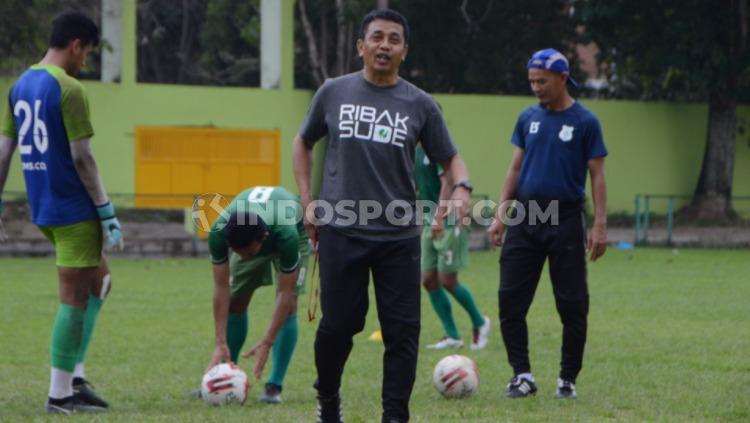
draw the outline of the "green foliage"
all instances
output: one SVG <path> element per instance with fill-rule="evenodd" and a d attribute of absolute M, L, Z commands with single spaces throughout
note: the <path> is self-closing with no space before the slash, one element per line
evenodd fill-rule
<path fill-rule="evenodd" d="M 733 37 L 737 37 L 736 12 L 730 5 L 730 1 L 676 0 L 578 0 L 574 2 L 575 15 L 586 28 L 582 40 L 594 40 L 601 48 L 600 59 L 607 64 L 612 97 L 623 98 L 705 101 L 712 91 L 723 95 L 738 95 L 740 101 L 750 101 L 750 59 L 747 49 L 741 55 L 733 44 Z M 733 66 L 737 66 L 740 76 L 739 92 L 729 92 L 728 80 Z"/>
<path fill-rule="evenodd" d="M 208 78 L 221 85 L 259 85 L 259 80 L 260 34 L 261 36 L 259 1 L 218 0 L 209 2 L 206 13 L 206 22 L 203 30 L 200 35 L 200 41 L 201 49 L 200 62 Z"/>
<path fill-rule="evenodd" d="M 540 391 L 535 398 L 509 401 L 501 396 L 510 374 L 497 324 L 497 252 L 472 253 L 470 267 L 460 278 L 473 292 L 481 311 L 493 320 L 489 347 L 481 351 L 459 350 L 477 362 L 482 378 L 478 394 L 464 401 L 444 401 L 432 386 L 431 371 L 439 359 L 451 352 L 427 350 L 423 346 L 441 336 L 440 324 L 424 294 L 422 298 L 422 332 L 417 378 L 411 403 L 412 422 L 604 422 L 685 422 L 748 421 L 750 413 L 746 387 L 750 385 L 750 326 L 745 324 L 750 286 L 747 282 L 747 251 L 644 249 L 627 251 L 612 250 L 588 268 L 591 309 L 584 367 L 578 381 L 578 401 L 561 403 L 552 399 L 560 358 L 561 327 L 552 296 L 548 274 L 544 272 L 528 317 L 531 360 Z M 306 296 L 299 301 L 300 337 L 284 388 L 284 405 L 270 406 L 257 402 L 263 382 L 255 382 L 245 406 L 216 408 L 186 398 L 188 392 L 197 387 L 213 348 L 211 264 L 205 259 L 136 260 L 114 259 L 111 263 L 114 287 L 104 304 L 88 354 L 87 375 L 113 407 L 106 416 L 76 415 L 75 422 L 106 420 L 112 422 L 156 421 L 203 422 L 209 421 L 300 422 L 315 420 L 313 339 L 318 322 L 308 323 L 305 318 Z M 3 277 L 0 287 L 0 338 L 2 349 L 0 400 L 3 421 L 47 421 L 43 408 L 49 377 L 49 333 L 59 301 L 54 259 L 44 259 L 0 259 Z M 346 422 L 357 423 L 379 421 L 383 346 L 366 338 L 378 327 L 373 298 L 364 332 L 356 336 L 343 381 L 343 405 Z M 257 290 L 250 306 L 250 329 L 246 349 L 260 338 L 269 320 L 274 298 L 272 287 Z M 454 316 L 464 339 L 470 336 L 470 319 L 455 303 Z M 253 362 L 241 359 L 239 365 L 249 372 Z"/>
<path fill-rule="evenodd" d="M 370 0 L 347 0 L 341 1 L 341 9 L 337 8 L 335 0 L 306 0 L 305 4 L 307 15 L 312 27 L 314 42 L 319 53 L 318 59 L 331 77 L 361 69 L 361 63 L 356 52 L 356 41 L 361 19 L 367 13 L 374 8 L 374 2 Z M 317 87 L 315 72 L 311 64 L 309 55 L 308 36 L 304 31 L 300 9 L 299 0 L 295 0 L 295 87 L 313 89 Z M 340 31 L 344 38 L 341 52 L 338 49 L 338 39 Z M 341 57 L 342 63 L 338 63 L 337 56 Z M 338 71 L 339 66 L 344 72 Z"/>
<path fill-rule="evenodd" d="M 78 10 L 87 14 L 96 22 L 100 22 L 101 10 L 100 0 L 2 0 L 0 4 L 0 60 L 0 76 L 17 76 L 30 66 L 38 62 L 45 54 L 52 21 L 58 13 L 68 10 Z M 100 58 L 99 51 L 94 51 L 79 77 L 84 78 L 98 79 L 100 71 Z"/>
<path fill-rule="evenodd" d="M 408 17 L 413 31 L 409 55 L 403 67 L 406 77 L 428 92 L 487 93 L 529 95 L 526 65 L 532 53 L 544 48 L 556 48 L 573 60 L 569 41 L 574 37 L 574 22 L 567 13 L 567 0 L 553 0 L 493 1 L 489 0 L 469 1 L 464 14 L 461 9 L 462 2 L 453 0 L 393 0 L 390 5 Z"/>
<path fill-rule="evenodd" d="M 138 81 L 144 82 L 232 86 L 258 86 L 260 79 L 260 27 L 259 0 L 217 0 L 209 2 L 205 0 L 187 0 L 180 3 L 148 0 L 139 0 L 137 6 L 138 15 L 137 34 L 139 42 L 138 51 Z"/>
<path fill-rule="evenodd" d="M 40 17 L 34 13 L 32 8 L 28 6 L 28 2 L 24 0 L 8 0 L 0 2 L 0 55 L 3 59 L 0 63 L 0 74 L 14 76 L 22 71 L 31 64 L 40 59 L 46 49 L 46 41 L 47 31 L 42 31 L 40 27 Z M 26 40 L 20 43 L 19 40 Z"/>
<path fill-rule="evenodd" d="M 205 13 L 205 2 L 200 0 L 189 0 L 182 2 L 167 2 L 143 0 L 139 0 L 137 4 L 137 33 L 138 45 L 137 78 L 139 82 L 176 83 L 193 83 L 198 78 L 192 66 L 195 61 L 195 49 L 198 43 L 198 38 Z"/>
<path fill-rule="evenodd" d="M 574 21 L 568 12 L 568 0 L 516 0 L 512 1 L 480 0 L 462 2 L 453 0 L 391 0 L 389 6 L 405 15 L 412 29 L 408 56 L 402 67 L 402 73 L 409 80 L 429 92 L 466 93 L 492 93 L 522 95 L 529 94 L 526 64 L 533 51 L 550 47 L 556 48 L 571 58 L 575 77 L 577 70 L 569 40 L 574 39 Z M 307 1 L 309 18 L 317 36 L 324 33 L 331 37 L 336 35 L 336 10 L 331 0 L 317 2 Z M 295 41 L 297 51 L 295 75 L 297 87 L 314 87 L 314 79 L 309 76 L 310 69 L 306 36 L 301 27 L 299 15 L 297 10 Z M 360 20 L 376 4 L 371 0 L 353 0 L 344 3 L 345 21 L 358 29 Z M 332 64 L 335 53 L 335 42 L 328 42 L 326 52 L 328 62 Z M 351 71 L 361 68 L 360 60 L 355 60 L 346 68 Z M 357 38 L 356 30 L 349 36 Z M 349 53 L 354 54 L 354 42 Z M 462 3 L 467 5 L 462 12 Z"/>

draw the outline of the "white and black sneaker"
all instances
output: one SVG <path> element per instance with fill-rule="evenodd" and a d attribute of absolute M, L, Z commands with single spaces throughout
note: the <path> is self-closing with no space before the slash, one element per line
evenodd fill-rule
<path fill-rule="evenodd" d="M 106 412 L 107 408 L 89 404 L 80 398 L 75 394 L 72 396 L 61 399 L 55 399 L 49 398 L 45 405 L 45 412 L 52 414 L 56 414 L 71 415 L 77 413 L 93 413 Z"/>
<path fill-rule="evenodd" d="M 487 316 L 483 316 L 484 322 L 482 326 L 473 329 L 473 335 L 472 342 L 470 346 L 471 350 L 480 350 L 486 347 L 488 343 L 488 339 L 490 332 L 491 321 Z"/>
<path fill-rule="evenodd" d="M 557 389 L 554 398 L 557 399 L 577 399 L 575 384 L 569 381 L 558 378 L 557 383 Z"/>
<path fill-rule="evenodd" d="M 427 345 L 427 349 L 432 349 L 439 350 L 451 348 L 461 348 L 464 344 L 463 340 L 457 338 L 453 338 L 448 336 L 445 336 L 435 343 Z"/>
<path fill-rule="evenodd" d="M 325 397 L 318 394 L 317 398 L 316 421 L 318 423 L 343 423 L 342 417 L 340 396 L 337 392 L 337 394 L 329 397 Z"/>
<path fill-rule="evenodd" d="M 330 396 L 322 395 L 318 390 L 317 398 L 316 419 L 316 423 L 343 423 L 341 408 L 341 401 L 339 392 Z M 317 379 L 313 386 L 317 391 L 318 389 L 319 383 Z"/>
<path fill-rule="evenodd" d="M 514 376 L 510 381 L 510 382 L 507 386 L 508 390 L 505 394 L 505 397 L 510 398 L 520 398 L 527 397 L 533 395 L 537 392 L 537 387 L 535 383 L 525 377 L 520 377 Z"/>
<path fill-rule="evenodd" d="M 100 407 L 105 409 L 109 407 L 108 402 L 95 393 L 94 386 L 88 381 L 83 378 L 76 377 L 73 380 L 72 386 L 74 394 L 82 401 L 90 405 Z"/>
<path fill-rule="evenodd" d="M 271 383 L 266 383 L 265 385 L 263 394 L 260 397 L 260 401 L 264 402 L 268 404 L 279 404 L 283 401 L 281 397 L 282 387 L 278 385 Z"/>

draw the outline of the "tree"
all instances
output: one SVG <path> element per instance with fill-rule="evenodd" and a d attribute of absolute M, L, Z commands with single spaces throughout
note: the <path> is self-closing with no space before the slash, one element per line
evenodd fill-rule
<path fill-rule="evenodd" d="M 585 27 L 585 37 L 595 40 L 601 47 L 600 60 L 609 65 L 610 95 L 615 97 L 691 101 L 707 101 L 709 106 L 707 139 L 701 171 L 691 204 L 683 210 L 687 216 L 700 219 L 726 219 L 734 217 L 731 200 L 737 127 L 736 109 L 738 101 L 749 101 L 750 58 L 747 50 L 748 32 L 747 0 L 726 0 L 714 1 L 692 0 L 579 0 L 575 3 L 575 13 Z"/>
<path fill-rule="evenodd" d="M 392 0 L 390 5 L 407 16 L 413 29 L 409 55 L 404 65 L 405 76 L 429 92 L 468 93 L 487 93 L 517 95 L 529 95 L 526 64 L 532 53 L 543 48 L 556 48 L 569 58 L 577 72 L 572 41 L 575 37 L 575 24 L 569 13 L 569 2 L 564 0 Z"/>
<path fill-rule="evenodd" d="M 183 0 L 179 1 L 139 0 L 137 6 L 138 62 L 138 81 L 145 82 L 231 86 L 258 86 L 260 79 L 260 23 L 259 0 Z"/>
<path fill-rule="evenodd" d="M 138 0 L 137 5 L 137 33 L 138 45 L 137 78 L 139 82 L 176 83 L 200 83 L 189 69 L 196 61 L 196 49 L 198 41 L 198 35 L 205 16 L 205 2 L 198 0 L 187 0 L 167 2 L 163 2 L 156 0 Z"/>
<path fill-rule="evenodd" d="M 235 0 L 213 0 L 208 3 L 206 14 L 206 25 L 200 35 L 201 52 L 199 61 L 204 73 L 204 79 L 210 80 L 219 85 L 251 85 L 256 86 L 260 84 L 260 39 L 261 29 L 259 1 Z"/>
<path fill-rule="evenodd" d="M 350 72 L 361 67 L 354 48 L 360 20 L 367 11 L 387 5 L 407 16 L 412 30 L 409 55 L 402 67 L 403 76 L 429 92 L 529 94 L 525 64 L 531 54 L 540 48 L 553 47 L 567 54 L 577 72 L 572 52 L 575 35 L 575 22 L 569 14 L 569 1 L 559 0 L 324 0 L 317 1 L 297 0 L 298 12 L 296 39 L 297 49 L 295 80 L 298 87 L 315 88 L 326 78 Z"/>
<path fill-rule="evenodd" d="M 25 0 L 7 0 L 0 3 L 0 55 L 4 58 L 0 63 L 0 74 L 8 76 L 16 76 L 31 64 L 39 60 L 46 49 L 46 42 L 45 35 L 38 26 L 38 19 L 31 7 L 27 7 Z M 17 42 L 22 39 L 25 42 Z"/>
<path fill-rule="evenodd" d="M 44 55 L 47 49 L 47 43 L 53 18 L 60 12 L 68 10 L 78 10 L 84 12 L 96 22 L 100 23 L 101 9 L 100 0 L 2 0 L 0 4 L 0 55 L 3 59 L 0 63 L 0 75 L 15 77 L 31 65 L 38 62 Z M 100 51 L 94 51 L 78 78 L 86 79 L 98 79 L 100 66 Z"/>
<path fill-rule="evenodd" d="M 359 27 L 359 22 L 363 15 L 376 6 L 376 2 L 372 0 L 321 0 L 312 2 L 305 0 L 297 0 L 296 38 L 298 47 L 296 60 L 295 85 L 304 88 L 314 88 L 320 86 L 326 78 L 339 76 L 352 71 L 359 67 L 359 61 L 356 52 L 355 44 Z"/>

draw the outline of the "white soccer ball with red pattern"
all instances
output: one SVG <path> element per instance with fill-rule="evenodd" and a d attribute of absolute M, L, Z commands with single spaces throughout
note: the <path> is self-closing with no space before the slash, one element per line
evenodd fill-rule
<path fill-rule="evenodd" d="M 233 403 L 243 404 L 247 397 L 250 386 L 246 373 L 234 364 L 226 363 L 222 363 L 211 368 L 203 377 L 201 387 L 201 397 L 209 404 L 217 406 Z"/>
<path fill-rule="evenodd" d="M 445 398 L 465 398 L 471 395 L 478 389 L 480 379 L 477 365 L 470 358 L 460 355 L 450 355 L 442 359 L 436 366 L 434 370 L 433 377 L 434 386 Z"/>

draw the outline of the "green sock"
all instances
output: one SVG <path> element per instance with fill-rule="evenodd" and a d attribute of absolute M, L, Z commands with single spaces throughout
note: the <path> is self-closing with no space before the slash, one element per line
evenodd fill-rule
<path fill-rule="evenodd" d="M 98 315 L 103 303 L 103 300 L 96 296 L 90 294 L 83 319 L 83 332 L 77 358 L 77 363 L 83 363 L 95 326 Z"/>
<path fill-rule="evenodd" d="M 471 293 L 468 288 L 457 282 L 452 294 L 454 297 L 469 314 L 474 328 L 478 328 L 484 324 L 484 318 L 479 311 Z"/>
<path fill-rule="evenodd" d="M 453 319 L 450 301 L 444 289 L 441 287 L 437 289 L 428 292 L 431 303 L 442 323 L 446 335 L 455 339 L 459 339 L 459 334 Z"/>
<path fill-rule="evenodd" d="M 51 365 L 55 368 L 70 372 L 74 371 L 82 338 L 84 322 L 84 310 L 76 308 L 67 304 L 61 304 L 58 310 L 52 333 L 51 346 Z"/>
<path fill-rule="evenodd" d="M 227 327 L 227 342 L 230 353 L 231 360 L 235 363 L 237 363 L 241 349 L 245 342 L 248 331 L 248 316 L 247 311 L 243 313 L 235 314 L 230 313 L 228 316 Z"/>
<path fill-rule="evenodd" d="M 298 322 L 297 315 L 295 314 L 289 316 L 277 336 L 272 349 L 272 371 L 267 383 L 283 386 L 283 382 L 294 351 L 295 349 L 298 337 Z"/>

